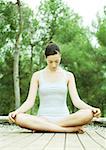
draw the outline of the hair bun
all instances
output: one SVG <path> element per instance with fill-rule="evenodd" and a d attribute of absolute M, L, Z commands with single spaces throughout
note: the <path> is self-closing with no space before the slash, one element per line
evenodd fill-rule
<path fill-rule="evenodd" d="M 59 48 L 56 44 L 51 41 L 50 41 L 47 46 L 45 50 L 45 55 L 46 57 L 50 55 L 54 55 L 58 53 L 59 52 L 60 54 L 60 49 Z"/>

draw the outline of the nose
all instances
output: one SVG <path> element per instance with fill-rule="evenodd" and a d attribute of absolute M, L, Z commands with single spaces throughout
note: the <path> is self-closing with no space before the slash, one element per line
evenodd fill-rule
<path fill-rule="evenodd" d="M 53 68 L 56 68 L 56 64 L 55 61 L 52 65 Z"/>

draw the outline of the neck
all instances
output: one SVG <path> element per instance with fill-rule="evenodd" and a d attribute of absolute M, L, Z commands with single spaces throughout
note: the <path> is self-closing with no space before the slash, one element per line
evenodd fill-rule
<path fill-rule="evenodd" d="M 54 70 L 50 69 L 47 65 L 46 69 L 48 72 L 53 73 L 58 73 L 56 72 L 60 71 L 60 67 L 59 66 L 55 69 L 57 70 Z"/>

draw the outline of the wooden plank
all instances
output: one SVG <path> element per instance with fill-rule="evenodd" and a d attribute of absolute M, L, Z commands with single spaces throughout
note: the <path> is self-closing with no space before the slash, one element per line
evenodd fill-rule
<path fill-rule="evenodd" d="M 4 134 L 5 133 L 14 133 L 18 132 L 16 133 L 23 132 L 31 132 L 31 130 L 28 130 L 20 127 L 14 124 L 10 125 L 12 124 L 5 124 L 7 125 L 3 124 L 5 125 L 1 124 L 0 125 L 0 133 Z"/>
<path fill-rule="evenodd" d="M 34 142 L 33 140 L 33 143 L 28 144 L 26 148 L 24 149 L 27 150 L 33 150 L 31 149 L 36 148 L 36 150 L 42 150 L 50 141 L 53 137 L 54 135 L 54 133 L 44 133 L 40 138 L 35 140 Z M 35 134 L 36 134 L 36 133 L 35 132 Z"/>
<path fill-rule="evenodd" d="M 106 140 L 106 131 L 95 131 L 96 133 L 100 135 L 100 136 Z"/>
<path fill-rule="evenodd" d="M 96 118 L 94 117 L 92 121 L 95 122 L 105 123 L 106 125 L 106 117 L 102 117 Z"/>
<path fill-rule="evenodd" d="M 9 136 L 8 135 L 8 139 L 6 141 L 5 140 L 3 144 L 2 142 L 2 146 L 0 142 L 0 147 L 2 147 L 2 150 L 8 150 L 8 148 L 11 149 L 15 149 L 15 148 L 19 149 L 23 148 L 21 149 L 26 149 L 26 148 L 28 144 L 33 144 L 31 143 L 37 139 L 39 139 L 39 138 L 42 134 L 43 133 L 36 134 L 36 135 L 32 133 L 33 134 L 29 133 L 31 134 L 27 133 L 26 134 L 22 134 L 21 136 L 21 134 L 17 134 L 16 136 L 16 133 L 14 137 L 12 136 L 13 137 Z"/>
<path fill-rule="evenodd" d="M 3 139 L 1 136 L 0 144 L 0 148 L 3 146 L 1 145 L 6 145 L 8 141 L 12 140 L 11 139 L 15 140 L 13 139 L 18 135 L 16 134 L 7 134 L 6 136 L 5 134 L 5 138 L 3 135 Z M 21 135 L 20 134 L 20 136 L 21 136 Z M 23 135 L 22 134 L 22 136 L 23 136 Z"/>
<path fill-rule="evenodd" d="M 87 131 L 92 132 L 90 131 L 95 131 L 98 135 L 105 139 L 106 139 L 106 128 L 105 127 L 95 126 L 89 126 L 91 127 L 87 128 Z"/>
<path fill-rule="evenodd" d="M 91 131 L 87 131 L 87 133 L 93 141 L 95 141 L 99 146 L 100 144 L 101 148 L 106 149 L 106 140 L 98 134 L 93 130 Z"/>
<path fill-rule="evenodd" d="M 67 133 L 66 136 L 66 141 L 65 150 L 72 150 L 70 149 L 75 150 L 84 150 L 83 146 L 79 140 L 77 134 L 71 133 Z"/>
<path fill-rule="evenodd" d="M 1 149 L 8 147 L 8 146 L 13 144 L 14 143 L 15 143 L 20 140 L 24 138 L 26 138 L 24 137 L 28 135 L 20 134 L 9 134 L 5 137 L 7 138 L 3 141 L 0 141 L 0 149 L 3 148 Z"/>
<path fill-rule="evenodd" d="M 42 149 L 44 150 L 53 150 L 51 149 L 56 150 L 64 150 L 65 142 L 65 133 L 55 133 L 52 139 L 53 140 L 50 140 L 48 144 Z"/>
<path fill-rule="evenodd" d="M 0 116 L 0 121 L 3 120 L 8 120 L 8 116 Z"/>
<path fill-rule="evenodd" d="M 16 142 L 15 140 L 14 144 L 11 145 L 11 143 L 9 147 L 12 149 L 16 149 L 14 148 L 16 147 L 20 149 L 26 150 L 28 145 L 30 145 L 37 140 L 42 136 L 42 132 L 41 134 L 38 134 L 34 135 L 34 134 L 26 138 L 22 139 L 20 139 L 20 142 Z M 6 149 L 8 150 L 8 148 Z"/>
<path fill-rule="evenodd" d="M 7 126 L 9 127 L 3 126 L 0 129 L 0 149 L 3 150 L 21 150 L 19 149 L 26 150 L 30 150 L 34 149 L 39 150 L 77 150 L 104 150 L 105 143 L 105 138 L 106 128 L 101 127 L 89 126 L 87 128 L 86 133 L 82 134 L 68 133 L 32 133 L 31 130 L 23 129 L 19 127 L 15 126 Z"/>
<path fill-rule="evenodd" d="M 3 140 L 4 141 L 7 137 L 8 133 L 7 135 L 1 135 L 0 133 L 0 142 L 1 144 Z"/>
<path fill-rule="evenodd" d="M 31 144 L 40 138 L 43 134 L 44 133 L 35 133 L 37 134 L 33 133 L 32 134 L 31 133 L 29 137 L 28 135 L 28 137 L 21 140 L 16 144 L 12 145 L 15 147 L 16 146 L 20 148 L 20 149 L 24 149 L 27 145 Z"/>
<path fill-rule="evenodd" d="M 8 117 L 9 116 L 0 116 L 0 122 L 9 122 Z"/>
<path fill-rule="evenodd" d="M 79 139 L 82 144 L 84 148 L 84 150 L 94 150 L 92 149 L 99 150 L 104 150 L 104 148 L 102 147 L 93 140 L 92 139 L 87 133 L 83 133 L 85 134 L 78 134 Z"/>

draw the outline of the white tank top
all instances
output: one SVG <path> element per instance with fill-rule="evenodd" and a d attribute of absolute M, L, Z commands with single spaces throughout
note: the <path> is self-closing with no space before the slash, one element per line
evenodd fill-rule
<path fill-rule="evenodd" d="M 66 72 L 63 70 L 62 70 L 64 77 L 62 81 L 61 80 L 56 82 L 51 83 L 47 81 L 45 81 L 44 74 L 44 69 L 40 71 L 39 85 L 39 89 L 38 93 L 39 91 L 40 105 L 38 111 L 38 115 L 43 116 L 54 116 L 52 117 L 58 116 L 63 117 L 69 115 L 69 111 L 66 103 L 67 93 L 67 87 Z"/>

